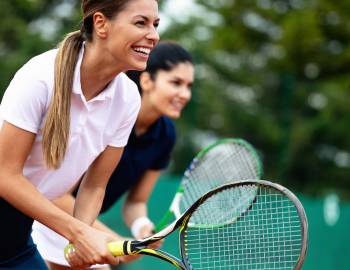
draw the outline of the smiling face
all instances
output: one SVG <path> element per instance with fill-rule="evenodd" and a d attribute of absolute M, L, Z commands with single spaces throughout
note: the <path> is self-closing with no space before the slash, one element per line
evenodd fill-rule
<path fill-rule="evenodd" d="M 101 37 L 105 40 L 104 49 L 110 59 L 123 70 L 143 70 L 146 68 L 146 64 L 150 52 L 159 40 L 159 36 L 157 32 L 157 27 L 159 23 L 158 10 L 158 3 L 154 0 L 133 0 L 128 3 L 125 8 L 112 19 L 107 21 L 105 28 L 104 36 Z"/>
<path fill-rule="evenodd" d="M 148 104 L 159 116 L 166 116 L 175 119 L 180 118 L 182 110 L 191 98 L 191 89 L 194 78 L 194 68 L 193 63 L 185 62 L 175 65 L 170 71 L 162 70 L 157 71 L 154 79 L 150 78 L 148 73 L 144 72 L 148 78 L 145 80 L 141 80 L 141 87 L 143 90 L 142 100 Z M 142 84 L 143 81 L 148 81 L 144 88 Z"/>

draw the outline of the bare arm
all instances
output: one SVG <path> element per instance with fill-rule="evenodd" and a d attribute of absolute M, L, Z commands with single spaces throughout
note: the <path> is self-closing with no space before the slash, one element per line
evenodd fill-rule
<path fill-rule="evenodd" d="M 32 133 L 19 128 L 5 121 L 0 131 L 0 196 L 20 211 L 44 224 L 63 236 L 75 245 L 79 254 L 79 259 L 74 260 L 73 265 L 89 265 L 97 263 L 106 263 L 117 264 L 118 259 L 113 258 L 106 247 L 106 243 L 112 240 L 111 237 L 101 233 L 68 214 L 56 206 L 46 198 L 24 177 L 23 172 L 24 165 L 27 158 L 30 153 L 36 135 Z"/>
<path fill-rule="evenodd" d="M 75 202 L 75 198 L 69 192 L 61 197 L 58 198 L 54 200 L 53 199 L 53 203 L 63 210 L 71 215 L 73 215 L 73 211 Z M 112 229 L 97 219 L 96 219 L 94 223 L 93 222 L 93 227 L 98 230 L 105 232 L 113 236 L 115 241 L 116 240 L 130 240 L 130 239 L 120 235 Z M 124 263 L 128 263 L 137 259 L 141 257 L 138 255 L 134 255 L 132 256 L 123 256 L 119 257 L 120 261 Z"/>
<path fill-rule="evenodd" d="M 134 221 L 141 217 L 148 217 L 147 204 L 148 200 L 154 187 L 156 182 L 160 175 L 160 170 L 147 170 L 140 181 L 130 190 L 126 200 L 123 206 L 123 213 L 125 222 L 130 228 Z M 142 238 L 147 236 L 151 234 L 153 229 L 153 226 L 145 224 L 145 228 L 141 229 L 139 235 L 135 235 L 135 237 Z"/>
<path fill-rule="evenodd" d="M 148 170 L 143 176 L 136 186 L 135 186 L 130 190 L 124 205 L 123 208 L 123 213 L 126 224 L 130 227 L 134 220 L 138 218 L 143 216 L 147 216 L 147 202 L 156 182 L 160 175 L 160 171 L 152 170 Z M 74 197 L 70 194 L 66 194 L 58 199 L 53 200 L 54 204 L 69 214 L 73 215 L 74 210 L 74 206 L 76 202 Z M 100 229 L 104 231 L 112 230 L 100 222 L 97 219 L 94 224 L 94 228 Z M 82 201 L 81 208 L 85 203 L 85 207 L 87 204 Z M 87 196 L 86 200 L 89 200 L 90 196 Z M 91 190 L 93 193 L 94 189 Z M 81 190 L 78 191 L 81 193 Z"/>
<path fill-rule="evenodd" d="M 75 201 L 74 210 L 74 216 L 88 224 L 92 224 L 95 220 L 100 211 L 103 201 L 106 186 L 111 175 L 113 171 L 117 165 L 121 157 L 124 148 L 117 148 L 108 146 L 97 158 L 91 165 L 85 175 L 80 185 L 78 193 Z"/>
<path fill-rule="evenodd" d="M 68 193 L 52 201 L 53 203 L 61 209 L 68 213 L 68 214 L 73 215 L 75 200 L 74 196 Z M 94 223 L 93 222 L 93 227 L 101 231 L 103 231 L 113 235 L 117 238 L 118 237 L 120 237 L 120 239 L 124 239 L 123 237 L 118 234 L 110 228 L 97 219 L 96 219 Z"/>
<path fill-rule="evenodd" d="M 74 236 L 80 229 L 81 224 L 55 206 L 38 191 L 23 175 L 23 170 L 24 164 L 30 152 L 36 135 L 16 127 L 11 124 L 4 122 L 3 126 L 0 133 L 0 196 L 16 208 L 25 214 L 35 219 L 48 226 L 71 241 L 74 239 Z"/>

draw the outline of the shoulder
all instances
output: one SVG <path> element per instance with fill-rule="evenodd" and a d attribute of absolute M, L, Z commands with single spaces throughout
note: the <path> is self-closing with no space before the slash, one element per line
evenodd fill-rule
<path fill-rule="evenodd" d="M 16 73 L 21 75 L 22 76 L 29 76 L 37 78 L 51 78 L 51 76 L 53 80 L 54 70 L 54 65 L 57 52 L 57 48 L 52 50 L 48 51 L 36 56 L 32 58 L 25 64 L 24 63 L 23 67 Z"/>
<path fill-rule="evenodd" d="M 175 145 L 176 138 L 175 127 L 173 121 L 169 118 L 165 117 L 161 117 L 158 121 L 160 122 L 160 132 L 159 136 L 154 145 L 156 149 L 154 155 L 155 159 L 152 164 L 151 169 L 160 170 L 165 169 L 168 165 L 170 160 L 170 156 L 172 152 Z"/>
<path fill-rule="evenodd" d="M 123 99 L 123 101 L 128 102 L 136 102 L 140 103 L 141 102 L 141 98 L 136 84 L 130 79 L 129 79 L 125 73 L 120 73 L 116 78 L 116 85 L 117 89 L 118 97 Z"/>
<path fill-rule="evenodd" d="M 34 97 L 37 99 L 42 99 L 43 102 L 47 101 L 50 98 L 53 87 L 54 79 L 54 63 L 57 50 L 51 50 L 39 55 L 32 58 L 19 69 L 16 73 L 9 86 L 6 91 L 8 95 L 22 95 L 24 99 Z"/>
<path fill-rule="evenodd" d="M 109 106 L 110 123 L 115 123 L 110 126 L 113 126 L 114 141 L 109 144 L 113 146 L 124 144 L 125 145 L 138 114 L 141 104 L 141 99 L 137 87 L 124 73 L 120 73 L 119 75 L 114 78 L 108 89 L 111 102 Z M 117 138 L 122 138 L 122 143 L 120 143 L 121 140 L 118 141 Z"/>
<path fill-rule="evenodd" d="M 161 135 L 162 139 L 166 141 L 171 145 L 172 145 L 175 143 L 176 137 L 176 131 L 174 123 L 170 118 L 163 116 L 158 120 L 160 124 L 161 128 Z"/>
<path fill-rule="evenodd" d="M 167 133 L 171 134 L 175 133 L 175 126 L 174 121 L 169 118 L 165 116 L 164 116 L 159 119 L 159 120 L 161 123 L 164 129 Z"/>
<path fill-rule="evenodd" d="M 48 95 L 47 91 L 51 92 L 53 90 L 54 78 L 54 66 L 55 58 L 57 53 L 57 49 L 54 49 L 41 54 L 36 56 L 32 58 L 18 70 L 13 79 L 15 81 L 20 82 L 27 85 L 29 90 L 33 86 L 31 92 L 45 91 Z M 25 91 L 28 93 L 30 91 Z"/>
<path fill-rule="evenodd" d="M 44 115 L 50 102 L 50 98 L 52 94 L 53 82 L 54 73 L 53 75 L 54 66 L 50 67 L 50 61 L 54 62 L 55 54 L 51 51 L 35 57 L 29 60 L 23 67 L 19 69 L 10 83 L 3 96 L 0 109 L 1 121 L 5 120 L 23 129 L 36 133 L 41 123 L 43 115 Z M 52 73 L 50 70 L 51 67 Z"/>

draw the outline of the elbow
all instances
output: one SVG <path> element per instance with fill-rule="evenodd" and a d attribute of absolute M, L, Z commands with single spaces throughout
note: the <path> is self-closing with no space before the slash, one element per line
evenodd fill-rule
<path fill-rule="evenodd" d="M 15 182 L 17 178 L 21 176 L 22 174 L 15 173 L 4 169 L 1 169 L 0 172 L 0 197 L 3 198 L 4 198 L 7 193 L 10 192 L 11 186 L 14 185 Z"/>

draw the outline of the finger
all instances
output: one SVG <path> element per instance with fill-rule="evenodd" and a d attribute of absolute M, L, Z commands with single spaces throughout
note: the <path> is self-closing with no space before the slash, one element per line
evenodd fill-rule
<path fill-rule="evenodd" d="M 114 257 L 110 252 L 108 255 L 104 257 L 104 262 L 102 263 L 105 263 L 113 265 L 118 265 L 120 261 L 120 258 L 118 257 Z"/>
<path fill-rule="evenodd" d="M 160 249 L 162 245 L 163 244 L 153 244 L 149 246 L 151 249 Z"/>
<path fill-rule="evenodd" d="M 106 257 L 107 261 L 107 263 L 111 264 L 112 265 L 118 265 L 120 260 L 120 258 L 119 257 L 115 257 L 109 252 L 108 251 L 108 256 Z"/>
<path fill-rule="evenodd" d="M 99 253 L 97 253 L 91 258 L 95 265 L 96 264 L 105 264 L 118 265 L 119 263 L 119 257 L 114 257 L 108 249 L 105 249 L 105 250 Z"/>
<path fill-rule="evenodd" d="M 120 259 L 120 263 L 129 263 L 139 259 L 143 256 L 141 255 L 126 255 L 128 256 L 123 256 L 119 257 Z"/>
<path fill-rule="evenodd" d="M 68 262 L 72 267 L 82 269 L 86 268 L 87 265 L 86 264 L 82 258 L 78 256 L 79 255 L 75 252 L 70 252 L 66 257 L 66 258 Z"/>
<path fill-rule="evenodd" d="M 77 250 L 73 253 L 75 258 L 78 263 L 79 261 L 79 266 L 84 268 L 88 267 L 94 264 L 96 264 L 96 260 L 93 258 L 95 258 L 94 253 L 90 252 L 83 252 L 79 249 L 75 249 Z"/>

